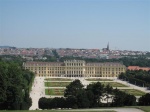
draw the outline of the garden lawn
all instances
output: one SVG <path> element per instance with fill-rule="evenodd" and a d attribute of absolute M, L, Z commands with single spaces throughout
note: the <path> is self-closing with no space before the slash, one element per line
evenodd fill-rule
<path fill-rule="evenodd" d="M 49 88 L 51 89 L 45 89 L 45 95 L 57 95 L 55 96 L 59 95 L 57 96 L 63 96 L 64 94 L 64 90 L 66 89 L 53 88 Z"/>
<path fill-rule="evenodd" d="M 125 106 L 125 108 L 136 108 L 144 111 L 145 112 L 150 112 L 150 106 Z"/>
<path fill-rule="evenodd" d="M 106 79 L 94 78 L 88 78 L 90 79 L 86 79 L 84 80 L 91 81 L 114 81 L 111 79 Z"/>
<path fill-rule="evenodd" d="M 117 82 L 100 82 L 100 83 L 105 85 L 105 86 L 109 84 L 110 86 L 115 87 L 129 87 L 125 85 Z M 93 82 L 91 83 L 95 83 L 97 82 Z"/>
<path fill-rule="evenodd" d="M 139 106 L 136 108 L 143 110 L 145 112 L 150 112 L 150 106 Z"/>
<path fill-rule="evenodd" d="M 71 83 L 69 82 L 45 82 L 45 87 L 65 87 Z"/>
<path fill-rule="evenodd" d="M 147 94 L 142 91 L 134 89 L 120 89 L 120 90 L 132 95 L 137 96 L 141 96 Z"/>
<path fill-rule="evenodd" d="M 43 80 L 47 81 L 73 81 L 71 79 L 63 78 L 47 78 Z"/>
<path fill-rule="evenodd" d="M 31 111 L 25 110 L 15 110 L 9 111 L 4 110 L 0 111 L 1 112 L 117 112 L 112 110 L 113 111 L 89 111 L 91 110 L 87 111 L 88 110 L 84 111 L 79 111 L 75 110 L 77 111 L 71 110 L 29 110 Z"/>

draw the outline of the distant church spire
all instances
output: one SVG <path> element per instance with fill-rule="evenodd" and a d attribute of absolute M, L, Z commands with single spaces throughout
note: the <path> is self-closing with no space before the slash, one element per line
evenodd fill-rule
<path fill-rule="evenodd" d="M 107 50 L 109 50 L 109 41 L 107 45 Z"/>

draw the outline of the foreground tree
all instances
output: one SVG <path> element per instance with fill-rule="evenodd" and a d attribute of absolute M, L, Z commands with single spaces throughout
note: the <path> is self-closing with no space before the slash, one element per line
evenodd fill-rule
<path fill-rule="evenodd" d="M 144 106 L 150 106 L 150 93 L 148 93 L 139 98 L 139 105 Z"/>
<path fill-rule="evenodd" d="M 7 96 L 6 97 L 7 83 L 7 65 L 4 63 L 0 62 L 0 86 L 1 84 L 0 89 L 0 109 L 5 109 L 5 104 Z"/>
<path fill-rule="evenodd" d="M 49 105 L 48 107 L 49 104 L 49 101 L 47 101 L 52 99 L 48 99 L 43 97 L 39 99 L 38 103 L 38 107 L 41 109 L 49 109 Z"/>
<path fill-rule="evenodd" d="M 31 107 L 32 102 L 31 98 L 29 96 L 29 86 L 31 83 L 32 82 L 26 83 L 28 82 L 26 78 L 25 77 L 24 72 L 28 73 L 30 76 L 30 81 L 33 78 L 34 74 L 28 71 L 22 69 L 22 67 L 16 63 L 12 62 L 2 62 L 4 61 L 0 62 L 0 95 L 0 109 L 11 110 L 29 109 L 30 105 Z"/>
<path fill-rule="evenodd" d="M 113 94 L 114 94 L 113 102 L 112 105 L 115 106 L 134 106 L 136 103 L 136 97 L 133 95 L 131 95 L 117 89 L 115 89 Z"/>
<path fill-rule="evenodd" d="M 90 104 L 90 102 L 88 98 L 87 92 L 83 89 L 84 90 L 79 91 L 77 94 L 77 102 L 78 108 L 89 108 Z"/>
<path fill-rule="evenodd" d="M 94 102 L 93 106 L 95 107 L 99 107 L 100 105 L 100 100 L 102 95 L 104 91 L 104 84 L 103 86 L 100 82 L 96 82 L 98 83 L 91 84 L 87 86 L 87 90 L 92 92 L 94 96 Z"/>
<path fill-rule="evenodd" d="M 65 91 L 64 94 L 65 97 L 72 96 L 72 97 L 76 97 L 77 93 L 82 90 L 84 86 L 82 84 L 80 81 L 81 80 L 76 80 L 74 81 L 67 86 Z"/>

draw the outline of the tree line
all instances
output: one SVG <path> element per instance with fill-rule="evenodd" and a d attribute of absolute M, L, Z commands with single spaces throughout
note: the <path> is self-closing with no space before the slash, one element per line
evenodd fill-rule
<path fill-rule="evenodd" d="M 133 95 L 131 95 L 117 89 L 114 89 L 109 85 L 104 86 L 104 85 L 99 82 L 91 84 L 90 84 L 85 88 L 79 80 L 75 80 L 67 86 L 65 91 L 64 93 L 64 97 L 58 98 L 58 97 L 51 99 L 53 98 L 43 98 L 45 97 L 40 98 L 38 104 L 39 104 L 39 108 L 44 109 L 61 108 L 75 108 L 73 109 L 80 108 L 86 108 L 103 107 L 110 107 L 127 106 L 131 106 L 136 105 L 136 97 Z M 105 98 L 106 103 L 103 103 L 103 98 Z"/>
<path fill-rule="evenodd" d="M 135 66 L 146 67 L 150 67 L 150 59 L 148 59 L 148 58 L 150 54 L 150 53 L 147 53 L 147 55 L 131 56 L 121 58 L 117 59 L 106 59 L 92 58 L 78 57 L 72 56 L 68 56 L 60 57 L 57 52 L 56 50 L 51 51 L 53 52 L 54 56 L 50 56 L 46 55 L 43 56 L 48 58 L 45 60 L 40 60 L 40 59 L 38 60 L 34 59 L 38 56 L 33 56 L 34 60 L 37 61 L 55 62 L 57 61 L 64 62 L 66 60 L 74 60 L 72 59 L 80 60 L 85 60 L 87 62 L 120 62 L 124 64 L 124 65 L 128 67 L 129 66 Z M 2 55 L 1 57 L 0 55 L 0 60 L 9 60 L 7 61 L 12 60 L 18 62 L 21 66 L 23 62 L 27 60 L 24 59 L 20 56 L 6 55 Z"/>
<path fill-rule="evenodd" d="M 32 105 L 32 101 L 30 97 L 29 98 L 29 94 L 32 84 L 32 83 L 34 79 L 34 74 L 31 72 L 27 70 L 24 70 L 21 64 L 13 61 L 2 61 L 1 59 L 0 64 L 0 110 L 21 110 L 30 109 L 28 108 Z"/>
<path fill-rule="evenodd" d="M 121 73 L 118 78 L 122 80 L 128 81 L 129 83 L 142 87 L 148 87 L 149 89 L 150 85 L 150 71 L 137 70 L 135 71 L 131 70 L 127 70 L 125 73 Z"/>
<path fill-rule="evenodd" d="M 148 58 L 144 56 L 140 56 L 136 57 L 136 58 L 131 56 L 129 57 L 125 57 L 118 59 L 105 59 L 91 58 L 76 57 L 70 56 L 67 56 L 59 58 L 59 61 L 64 62 L 62 61 L 75 59 L 80 60 L 85 60 L 87 62 L 119 62 L 123 63 L 126 67 L 131 66 L 135 66 L 146 67 L 150 67 L 150 59 L 148 59 Z"/>

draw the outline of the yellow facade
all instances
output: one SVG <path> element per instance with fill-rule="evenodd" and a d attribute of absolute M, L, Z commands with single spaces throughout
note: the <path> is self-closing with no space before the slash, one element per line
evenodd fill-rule
<path fill-rule="evenodd" d="M 33 72 L 38 76 L 47 77 L 116 77 L 121 73 L 126 71 L 126 67 L 123 64 L 119 63 L 110 62 L 100 63 L 87 63 L 83 60 L 67 60 L 63 62 L 27 62 L 23 64 L 24 68 L 27 69 L 28 69 Z"/>

